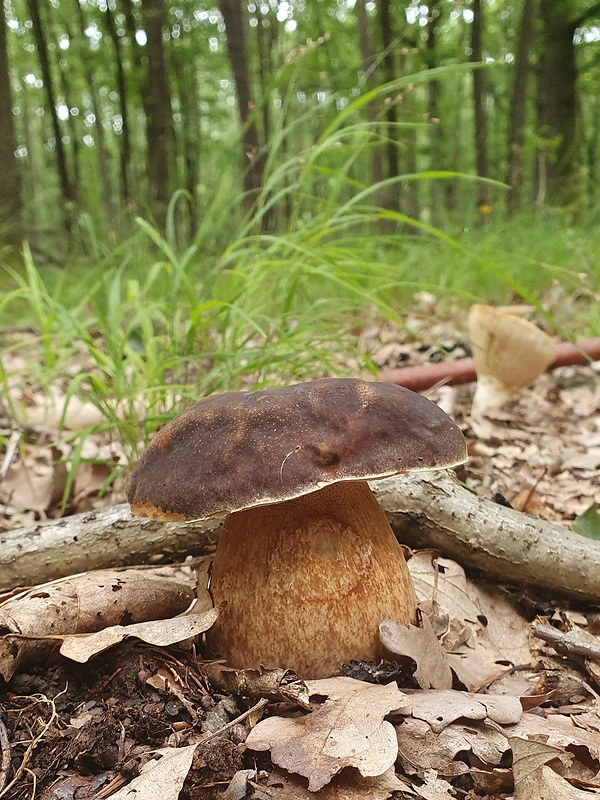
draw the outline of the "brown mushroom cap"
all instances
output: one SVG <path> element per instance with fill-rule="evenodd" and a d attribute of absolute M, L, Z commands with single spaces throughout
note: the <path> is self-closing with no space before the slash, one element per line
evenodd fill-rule
<path fill-rule="evenodd" d="M 456 424 L 430 400 L 402 387 L 356 379 L 326 379 L 269 390 L 233 392 L 214 395 L 202 400 L 165 426 L 152 440 L 131 477 L 127 493 L 134 514 L 152 517 L 202 518 L 291 499 L 340 481 L 377 479 L 403 472 L 449 467 L 466 461 L 466 445 Z"/>

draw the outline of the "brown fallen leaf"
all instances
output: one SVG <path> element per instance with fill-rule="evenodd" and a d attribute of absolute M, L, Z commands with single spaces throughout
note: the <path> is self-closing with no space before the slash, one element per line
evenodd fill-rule
<path fill-rule="evenodd" d="M 555 760 L 567 762 L 570 756 L 559 748 L 549 745 L 542 741 L 512 737 L 509 741 L 513 754 L 514 796 L 515 800 L 589 800 L 600 795 L 600 790 L 589 787 L 585 790 L 577 788 L 550 767 L 548 763 Z"/>
<path fill-rule="evenodd" d="M 163 567 L 156 569 L 98 570 L 40 585 L 10 598 L 0 605 L 0 673 L 7 682 L 21 665 L 46 657 L 57 643 L 43 638 L 96 631 L 124 622 L 136 623 L 161 618 L 169 618 L 186 611 L 194 597 L 194 585 L 183 583 L 180 573 L 174 569 L 170 578 Z"/>
<path fill-rule="evenodd" d="M 142 768 L 141 774 L 132 780 L 128 785 L 111 795 L 112 800 L 177 800 L 180 795 L 183 785 L 191 767 L 194 754 L 197 744 L 177 748 L 166 748 L 155 752 L 156 759 L 147 762 Z"/>
<path fill-rule="evenodd" d="M 446 653 L 439 641 L 427 616 L 423 615 L 420 628 L 414 625 L 403 625 L 395 620 L 383 620 L 379 626 L 379 634 L 381 642 L 392 654 L 410 657 L 416 664 L 414 677 L 422 689 L 448 689 L 452 687 L 452 673 L 447 661 Z"/>
<path fill-rule="evenodd" d="M 365 778 L 383 775 L 395 762 L 398 748 L 394 727 L 383 718 L 391 711 L 407 707 L 409 700 L 398 689 L 395 683 L 384 685 L 369 684 L 349 678 L 338 677 L 306 682 L 311 696 L 321 695 L 329 699 L 308 715 L 293 718 L 273 717 L 263 720 L 250 733 L 245 745 L 254 750 L 270 750 L 273 763 L 289 771 L 308 778 L 308 789 L 312 792 L 319 791 L 346 766 L 355 766 Z"/>
<path fill-rule="evenodd" d="M 168 619 L 156 620 L 123 626 L 119 625 L 109 627 L 95 633 L 68 635 L 64 637 L 60 649 L 61 655 L 80 663 L 86 663 L 89 659 L 128 638 L 137 638 L 147 643 L 160 647 L 165 647 L 198 635 L 209 629 L 218 617 L 219 609 L 214 608 L 199 614 L 192 614 Z"/>
<path fill-rule="evenodd" d="M 492 588 L 467 580 L 464 570 L 460 565 L 449 559 L 437 557 L 429 550 L 415 553 L 408 563 L 420 603 L 436 603 L 440 611 L 447 615 L 449 621 L 448 630 L 441 638 L 449 665 L 463 685 L 469 690 L 476 690 L 495 681 L 510 669 L 509 665 L 527 665 L 531 660 L 529 643 L 530 637 L 529 622 L 506 595 L 501 595 Z"/>
<path fill-rule="evenodd" d="M 419 786 L 415 786 L 415 792 L 426 800 L 453 800 L 455 793 L 450 783 L 438 777 L 437 773 L 433 770 L 429 769 L 424 774 L 424 783 Z"/>
<path fill-rule="evenodd" d="M 269 669 L 262 667 L 258 670 L 251 669 L 237 670 L 222 662 L 215 661 L 203 663 L 202 672 L 210 683 L 216 688 L 229 694 L 241 695 L 245 697 L 267 697 L 274 700 L 284 699 L 298 704 L 306 708 L 310 708 L 308 688 L 305 683 L 294 671 L 280 668 L 274 669 Z"/>
<path fill-rule="evenodd" d="M 393 792 L 402 792 L 406 794 L 414 794 L 411 787 L 397 778 L 393 766 L 381 775 L 374 777 L 363 777 L 354 772 L 347 771 L 334 777 L 330 783 L 319 791 L 318 796 L 320 800 L 387 800 Z M 267 784 L 258 786 L 252 796 L 252 800 L 310 800 L 314 796 L 300 778 L 275 769 L 269 777 Z"/>
<path fill-rule="evenodd" d="M 0 483 L 0 503 L 18 512 L 32 511 L 42 519 L 46 519 L 50 509 L 61 500 L 67 481 L 67 467 L 61 460 L 62 454 L 57 448 L 27 445 L 22 459 L 13 461 Z"/>
<path fill-rule="evenodd" d="M 522 707 L 518 698 L 510 696 L 475 694 L 452 690 L 430 690 L 411 693 L 409 697 L 411 704 L 410 714 L 414 717 L 428 722 L 434 732 L 439 733 L 451 723 L 459 719 L 480 720 L 488 719 L 500 725 L 516 724 L 522 718 Z"/>
<path fill-rule="evenodd" d="M 472 772 L 473 765 L 485 765 L 495 769 L 500 765 L 509 748 L 506 735 L 482 721 L 471 721 L 467 724 L 453 723 L 445 728 L 438 734 L 433 732 L 430 725 L 423 720 L 408 717 L 401 724 L 396 726 L 399 750 L 399 763 L 406 775 L 417 775 L 423 779 L 428 768 L 434 769 L 439 775 L 449 778 Z"/>

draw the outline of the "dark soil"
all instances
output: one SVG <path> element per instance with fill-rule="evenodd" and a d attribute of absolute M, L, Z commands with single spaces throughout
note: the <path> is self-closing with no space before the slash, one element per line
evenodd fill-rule
<path fill-rule="evenodd" d="M 233 699 L 209 691 L 196 659 L 190 652 L 159 650 L 142 645 L 126 644 L 97 658 L 85 665 L 63 662 L 40 666 L 15 676 L 0 692 L 0 712 L 11 746 L 10 781 L 21 770 L 21 778 L 4 796 L 9 800 L 26 800 L 34 795 L 45 800 L 78 800 L 107 797 L 138 774 L 141 767 L 158 748 L 169 746 L 182 746 L 196 742 L 200 735 L 217 730 L 244 711 Z M 255 754 L 244 753 L 243 743 L 248 732 L 243 723 L 237 723 L 231 729 L 199 746 L 181 796 L 182 800 L 209 800 L 228 783 L 237 770 L 256 767 Z M 160 672 L 168 672 L 183 689 L 179 696 L 155 688 L 147 681 Z"/>

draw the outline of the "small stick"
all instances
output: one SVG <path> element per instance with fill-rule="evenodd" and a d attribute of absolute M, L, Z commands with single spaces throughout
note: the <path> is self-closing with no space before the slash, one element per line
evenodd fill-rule
<path fill-rule="evenodd" d="M 0 794 L 4 789 L 7 782 L 10 768 L 11 758 L 11 749 L 7 731 L 4 723 L 0 719 L 0 747 L 2 755 L 0 763 Z"/>
<path fill-rule="evenodd" d="M 600 662 L 600 641 L 591 635 L 582 630 L 574 630 L 566 632 L 562 632 L 548 625 L 541 624 L 537 624 L 532 626 L 533 635 L 551 644 L 559 653 L 569 655 L 575 655 L 586 658 L 589 658 Z"/>
<path fill-rule="evenodd" d="M 262 710 L 269 702 L 266 698 L 262 698 L 252 707 L 216 731 L 206 734 L 199 739 L 198 745 L 201 745 L 213 738 L 220 735 L 228 730 L 248 717 Z"/>
<path fill-rule="evenodd" d="M 5 478 L 11 465 L 20 440 L 23 432 L 22 428 L 18 428 L 11 433 L 6 449 L 3 461 L 0 470 L 0 482 Z"/>

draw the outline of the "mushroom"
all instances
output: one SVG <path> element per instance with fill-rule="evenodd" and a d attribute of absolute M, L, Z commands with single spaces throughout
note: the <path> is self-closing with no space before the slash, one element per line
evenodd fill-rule
<path fill-rule="evenodd" d="M 306 678 L 326 677 L 337 673 L 343 663 L 352 659 L 377 660 L 385 654 L 377 633 L 380 621 L 389 617 L 407 625 L 416 621 L 416 599 L 403 551 L 366 481 L 406 472 L 449 467 L 466 461 L 465 440 L 455 423 L 431 401 L 402 387 L 353 379 L 325 379 L 277 389 L 217 394 L 200 401 L 164 427 L 151 441 L 129 481 L 128 494 L 133 514 L 159 519 L 195 519 L 227 514 L 213 566 L 211 588 L 214 602 L 223 609 L 207 638 L 212 649 L 237 668 L 290 667 Z"/>
<path fill-rule="evenodd" d="M 552 338 L 531 322 L 504 309 L 476 303 L 470 308 L 468 318 L 469 336 L 472 343 L 477 376 L 477 383 L 472 405 L 472 415 L 484 414 L 503 405 L 511 397 L 532 384 L 536 378 L 546 370 L 556 357 L 556 344 Z"/>

